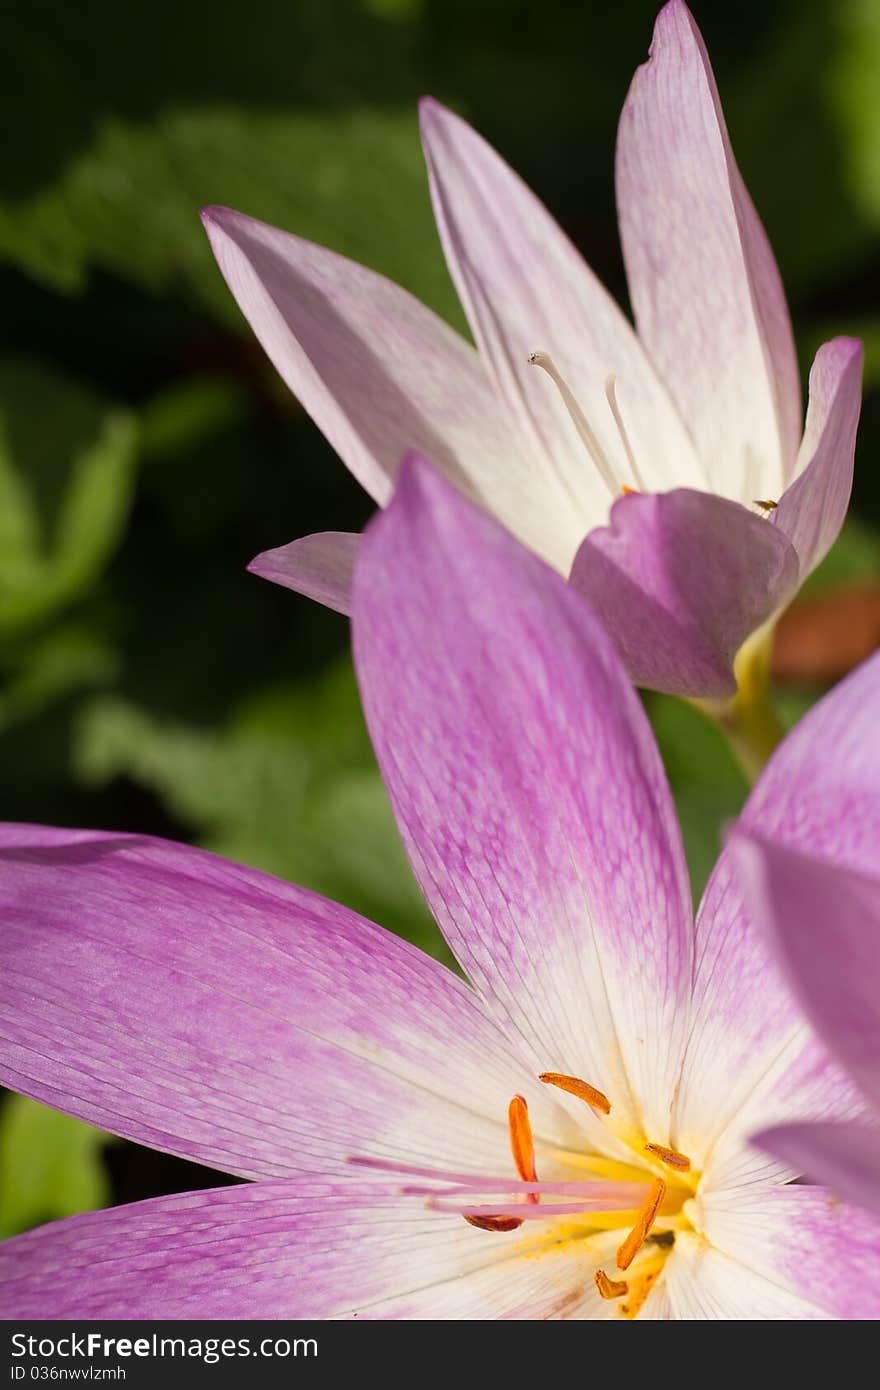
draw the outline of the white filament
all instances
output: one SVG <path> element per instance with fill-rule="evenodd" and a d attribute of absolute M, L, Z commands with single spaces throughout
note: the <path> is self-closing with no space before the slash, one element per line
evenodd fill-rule
<path fill-rule="evenodd" d="M 560 374 L 549 354 L 542 351 L 536 351 L 529 355 L 528 363 L 541 367 L 555 384 L 578 434 L 611 492 L 615 493 L 619 490 L 619 486 L 599 441 L 565 381 Z"/>
<path fill-rule="evenodd" d="M 619 408 L 616 395 L 616 378 L 614 374 L 610 374 L 607 378 L 605 384 L 605 394 L 622 442 L 630 467 L 635 490 L 644 492 L 646 490 L 637 465 L 635 457 Z"/>
<path fill-rule="evenodd" d="M 555 384 L 579 437 L 614 497 L 622 490 L 620 480 L 616 475 L 598 438 L 567 384 L 549 354 L 543 351 L 534 351 L 528 358 L 529 364 L 541 367 Z M 646 491 L 617 401 L 615 374 L 610 374 L 606 379 L 604 387 L 605 396 L 625 452 L 631 472 L 635 491 Z"/>

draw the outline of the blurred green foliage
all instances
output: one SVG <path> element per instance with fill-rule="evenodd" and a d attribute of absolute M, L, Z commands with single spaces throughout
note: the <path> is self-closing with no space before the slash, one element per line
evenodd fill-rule
<path fill-rule="evenodd" d="M 201 203 L 223 202 L 327 244 L 392 276 L 462 327 L 432 222 L 417 134 L 415 98 L 429 90 L 472 118 L 546 199 L 615 293 L 625 298 L 613 208 L 613 138 L 621 100 L 649 41 L 655 0 L 614 7 L 590 0 L 249 0 L 157 0 L 151 5 L 34 0 L 5 14 L 0 87 L 10 139 L 0 162 L 0 271 L 7 336 L 0 365 L 0 813 L 3 817 L 136 830 L 184 838 L 330 894 L 440 954 L 444 949 L 409 874 L 362 724 L 343 619 L 244 574 L 251 555 L 314 529 L 358 529 L 371 507 L 263 359 L 217 273 L 197 216 Z M 866 338 L 866 394 L 853 521 L 812 588 L 880 576 L 880 484 L 873 459 L 880 437 L 880 0 L 747 0 L 736 7 L 694 3 L 713 58 L 740 163 L 773 240 L 788 287 L 805 370 L 818 342 L 839 331 Z M 21 1100 L 7 1101 L 0 1113 L 0 1226 L 6 1232 L 109 1199 L 101 1135 Z M 718 733 L 682 703 L 652 696 L 648 701 L 682 819 L 696 894 L 711 869 L 723 824 L 738 813 L 746 787 Z M 133 1145 L 112 1147 L 113 1196 L 131 1198 L 203 1180 L 159 1156 L 145 1178 Z M 819 693 L 814 689 L 785 693 L 785 717 L 793 720 Z"/>
<path fill-rule="evenodd" d="M 110 1183 L 100 1161 L 101 1150 L 107 1143 L 107 1136 L 90 1126 L 20 1096 L 9 1096 L 5 1102 L 0 1133 L 0 1238 L 11 1236 L 40 1223 L 104 1205 L 110 1198 Z"/>
<path fill-rule="evenodd" d="M 100 574 L 127 521 L 133 486 L 137 423 L 130 412 L 108 409 L 81 389 L 45 369 L 24 361 L 0 361 L 0 633 L 4 638 L 35 626 L 80 596 Z"/>
<path fill-rule="evenodd" d="M 451 962 L 407 866 L 361 716 L 353 670 L 347 656 L 327 666 L 309 684 L 293 681 L 262 689 L 242 702 L 221 724 L 208 729 L 162 720 L 113 695 L 98 696 L 84 707 L 74 737 L 74 771 L 88 785 L 99 785 L 123 774 L 157 794 L 172 813 L 207 848 L 337 898 Z"/>

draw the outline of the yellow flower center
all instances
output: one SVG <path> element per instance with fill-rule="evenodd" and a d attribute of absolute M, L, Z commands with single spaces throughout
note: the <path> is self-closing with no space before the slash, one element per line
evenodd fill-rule
<path fill-rule="evenodd" d="M 616 1250 L 615 1269 L 595 1268 L 594 1281 L 602 1299 L 619 1301 L 619 1316 L 632 1319 L 640 1312 L 675 1242 L 676 1232 L 691 1228 L 684 1206 L 693 1197 L 699 1180 L 688 1157 L 671 1146 L 646 1139 L 631 1141 L 632 1161 L 539 1146 L 541 1161 L 587 1173 L 602 1183 L 609 1206 L 598 1211 L 592 1198 L 584 1199 L 584 1210 L 578 1212 L 576 1199 L 569 1204 L 559 1203 L 559 1196 L 575 1195 L 578 1183 L 539 1182 L 538 1159 L 525 1097 L 516 1094 L 508 1106 L 511 1154 L 520 1182 L 543 1191 L 520 1189 L 516 1202 L 531 1209 L 519 1217 L 514 1204 L 494 1213 L 489 1207 L 461 1211 L 466 1221 L 483 1230 L 509 1233 L 546 1212 L 546 1219 L 553 1222 L 555 1242 L 581 1239 L 597 1232 L 620 1230 L 622 1239 Z M 603 1092 L 579 1078 L 555 1072 L 543 1072 L 538 1079 L 582 1100 L 598 1115 L 608 1116 L 612 1106 Z M 621 1206 L 614 1205 L 613 1187 L 620 1185 Z M 638 1207 L 632 1207 L 632 1193 L 644 1194 Z"/>

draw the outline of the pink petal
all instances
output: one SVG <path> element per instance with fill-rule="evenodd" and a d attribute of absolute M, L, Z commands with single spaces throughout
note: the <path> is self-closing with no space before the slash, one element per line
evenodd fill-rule
<path fill-rule="evenodd" d="M 852 1117 L 862 1109 L 857 1092 L 809 1027 L 772 953 L 765 923 L 755 920 L 744 899 L 734 842 L 722 852 L 698 913 L 694 1008 L 678 1113 L 677 1146 L 696 1160 L 696 1146 L 712 1155 L 712 1187 L 745 1182 L 762 1168 L 783 1171 L 758 1153 L 743 1150 L 745 1139 L 759 1130 L 784 1123 Z M 874 874 L 880 836 L 880 654 L 868 661 L 819 703 L 789 734 L 758 780 L 738 824 L 751 835 L 858 872 Z"/>
<path fill-rule="evenodd" d="M 734 693 L 733 661 L 743 641 L 789 597 L 797 582 L 797 557 L 780 531 L 738 503 L 703 492 L 681 489 L 658 495 L 642 494 L 623 497 L 613 506 L 610 526 L 589 533 L 578 552 L 571 573 L 571 585 L 586 599 L 615 643 L 633 680 L 641 686 L 688 696 L 722 696 Z"/>
<path fill-rule="evenodd" d="M 249 1319 L 582 1317 L 607 1315 L 572 1248 L 543 1249 L 538 1233 L 495 1236 L 381 1190 L 370 1191 L 314 1178 L 182 1194 L 70 1218 L 0 1244 L 0 1300 L 6 1317 L 14 1319 Z"/>
<path fill-rule="evenodd" d="M 345 615 L 350 615 L 352 575 L 360 537 L 349 533 L 327 532 L 303 537 L 288 544 L 259 554 L 248 566 L 249 572 L 305 595 Z"/>
<path fill-rule="evenodd" d="M 877 851 L 880 836 L 880 652 L 867 660 L 825 697 L 796 726 L 772 758 L 751 795 L 740 825 L 747 832 L 859 873 L 875 877 L 878 866 Z"/>
<path fill-rule="evenodd" d="M 753 1142 L 793 1169 L 822 1184 L 845 1200 L 867 1208 L 880 1217 L 880 1128 L 856 1123 L 816 1123 L 785 1125 L 758 1133 Z"/>
<path fill-rule="evenodd" d="M 412 447 L 426 450 L 449 479 L 562 569 L 567 568 L 584 529 L 542 455 L 528 454 L 516 433 L 515 423 L 500 406 L 475 350 L 427 308 L 390 281 L 330 251 L 226 208 L 212 207 L 202 213 L 215 256 L 231 290 L 275 367 L 358 480 L 380 505 L 388 501 L 403 453 Z"/>
<path fill-rule="evenodd" d="M 799 378 L 787 304 L 770 245 L 735 163 L 708 55 L 696 24 L 682 0 L 670 0 L 657 17 L 649 61 L 637 70 L 622 112 L 618 136 L 616 182 L 622 241 L 631 297 L 639 333 L 688 425 L 716 492 L 740 500 L 777 498 L 792 475 L 802 426 Z"/>
<path fill-rule="evenodd" d="M 588 418 L 620 484 L 633 482 L 627 456 L 604 393 L 608 375 L 616 376 L 620 407 L 637 460 L 652 473 L 646 487 L 703 486 L 706 478 L 687 433 L 626 318 L 538 199 L 476 131 L 433 99 L 422 102 L 422 135 L 436 216 L 448 264 L 477 343 L 511 415 L 528 446 L 540 456 L 549 457 L 577 515 L 585 520 L 580 534 L 604 519 L 612 496 L 585 451 L 552 384 L 528 363 L 529 354 L 540 349 L 550 354 Z"/>
<path fill-rule="evenodd" d="M 691 961 L 690 896 L 677 823 L 659 756 L 639 701 L 604 633 L 569 586 L 492 521 L 461 498 L 424 460 L 409 459 L 392 502 L 367 528 L 355 572 L 353 626 L 355 657 L 368 725 L 410 858 L 433 912 L 468 976 L 510 1033 L 529 1049 L 536 1072 L 551 1069 L 581 1077 L 610 1095 L 613 1124 L 642 1123 L 663 1142 L 678 1068 Z M 580 1131 L 607 1145 L 608 1130 L 584 1103 L 564 1097 Z"/>
<path fill-rule="evenodd" d="M 739 835 L 733 843 L 752 917 L 769 934 L 799 1001 L 829 1049 L 880 1112 L 880 862 L 871 875 L 855 873 L 755 836 Z"/>
<path fill-rule="evenodd" d="M 0 831 L 0 949 L 0 1082 L 120 1135 L 245 1176 L 267 1178 L 338 1168 L 355 1152 L 417 1164 L 504 1173 L 510 1164 L 506 1104 L 518 1090 L 528 1097 L 536 1132 L 558 1136 L 557 1108 L 461 980 L 399 939 L 319 896 L 188 847 L 142 837 L 5 825 Z"/>
<path fill-rule="evenodd" d="M 727 1316 L 743 1318 L 751 1315 L 745 1309 L 753 1307 L 752 1317 L 769 1315 L 760 1313 L 762 1282 L 776 1291 L 776 1301 L 770 1303 L 773 1318 L 788 1317 L 858 1320 L 880 1318 L 880 1223 L 858 1209 L 848 1207 L 822 1188 L 792 1185 L 777 1187 L 757 1186 L 747 1191 L 714 1194 L 700 1203 L 706 1241 L 745 1271 L 747 1278 L 739 1280 L 740 1306 Z M 785 1314 L 783 1298 L 792 1299 L 792 1311 Z M 795 1311 L 799 1302 L 804 1311 Z"/>
<path fill-rule="evenodd" d="M 788 536 L 798 554 L 800 579 L 804 579 L 826 555 L 842 527 L 851 494 L 855 445 L 861 405 L 862 343 L 850 338 L 836 338 L 819 349 L 810 374 L 810 392 L 806 428 L 797 463 L 795 480 L 782 496 L 771 519 Z"/>
<path fill-rule="evenodd" d="M 675 1249 L 666 1264 L 660 1290 L 663 1297 L 661 1317 L 673 1320 L 781 1321 L 830 1320 L 834 1315 L 808 1302 L 791 1289 L 781 1287 L 741 1262 L 732 1259 L 700 1236 L 684 1233 L 677 1236 Z M 644 1314 L 653 1318 L 654 1290 L 645 1308 Z"/>

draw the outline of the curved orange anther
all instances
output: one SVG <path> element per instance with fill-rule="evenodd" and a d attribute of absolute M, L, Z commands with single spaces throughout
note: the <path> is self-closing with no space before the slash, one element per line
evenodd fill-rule
<path fill-rule="evenodd" d="M 597 1289 L 601 1297 L 606 1300 L 610 1300 L 624 1296 L 628 1291 L 628 1284 L 624 1281 L 612 1280 L 601 1268 L 596 1271 L 594 1276 Z"/>
<path fill-rule="evenodd" d="M 508 1117 L 511 1149 L 514 1163 L 520 1179 L 525 1182 L 538 1182 L 535 1160 L 533 1139 L 527 1103 L 522 1095 L 517 1094 L 511 1099 L 508 1109 Z M 496 1232 L 507 1232 L 519 1228 L 524 1222 L 516 1217 L 487 1216 L 481 1217 L 465 1215 L 464 1219 L 475 1228 Z M 537 1193 L 528 1193 L 525 1200 L 532 1205 L 540 1201 Z"/>
<path fill-rule="evenodd" d="M 604 1114 L 610 1113 L 611 1105 L 607 1097 L 600 1091 L 581 1079 L 571 1076 L 554 1072 L 544 1072 L 539 1075 L 538 1079 L 545 1083 L 553 1085 L 579 1098 L 595 1109 Z"/>
<path fill-rule="evenodd" d="M 653 1143 L 645 1144 L 645 1150 L 657 1158 L 667 1167 L 683 1172 L 689 1171 L 691 1167 L 691 1161 L 687 1156 L 673 1149 Z"/>
<path fill-rule="evenodd" d="M 534 1145 L 527 1103 L 522 1095 L 517 1094 L 509 1102 L 508 1115 L 511 1149 L 515 1166 L 521 1180 L 528 1182 L 538 1182 L 535 1162 Z M 529 1193 L 528 1200 L 534 1204 L 538 1203 L 538 1193 Z"/>
<path fill-rule="evenodd" d="M 640 1211 L 635 1225 L 617 1251 L 616 1261 L 619 1269 L 624 1270 L 628 1268 L 650 1231 L 667 1191 L 667 1184 L 661 1179 L 657 1179 L 652 1185 L 647 1198 Z"/>

